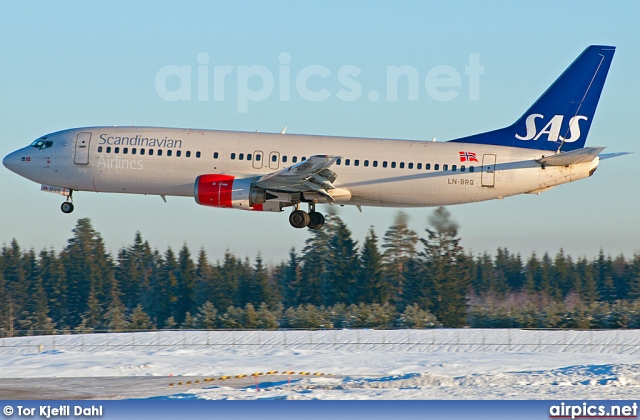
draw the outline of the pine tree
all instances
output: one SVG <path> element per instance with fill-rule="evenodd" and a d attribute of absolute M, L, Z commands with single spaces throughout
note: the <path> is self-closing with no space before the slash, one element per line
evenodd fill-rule
<path fill-rule="evenodd" d="M 540 265 L 540 271 L 539 290 L 545 295 L 549 297 L 554 297 L 554 289 L 552 277 L 553 275 L 553 264 L 549 255 L 545 252 L 542 258 Z"/>
<path fill-rule="evenodd" d="M 400 306 L 402 308 L 408 305 L 417 304 L 423 307 L 429 307 L 433 304 L 428 281 L 429 275 L 426 271 L 426 267 L 424 263 L 418 260 L 416 256 L 407 260 L 403 268 L 405 272 L 403 283 L 403 299 Z M 396 310 L 401 313 L 396 304 Z"/>
<path fill-rule="evenodd" d="M 257 312 L 258 324 L 258 328 L 271 330 L 279 328 L 279 321 L 277 313 L 283 309 L 279 308 L 274 311 L 269 310 L 268 306 L 264 303 L 261 303 Z"/>
<path fill-rule="evenodd" d="M 383 275 L 382 256 L 378 249 L 378 238 L 374 231 L 372 225 L 364 241 L 360 255 L 358 278 L 358 285 L 359 295 L 361 296 L 360 301 L 367 303 L 387 303 L 390 299 L 390 295 L 389 284 L 384 281 Z"/>
<path fill-rule="evenodd" d="M 243 327 L 247 329 L 254 329 L 258 328 L 259 324 L 258 314 L 254 307 L 251 303 L 247 303 L 245 307 L 244 312 Z"/>
<path fill-rule="evenodd" d="M 163 259 L 161 275 L 156 290 L 157 297 L 164 305 L 164 309 L 159 315 L 160 319 L 166 319 L 170 316 L 173 317 L 176 323 L 181 324 L 184 320 L 185 313 L 180 311 L 179 303 L 180 291 L 180 287 L 178 281 L 178 263 L 171 248 L 168 248 Z"/>
<path fill-rule="evenodd" d="M 141 304 L 138 304 L 132 312 L 130 318 L 128 325 L 128 329 L 133 331 L 142 330 L 146 330 L 151 329 L 152 325 L 149 317 L 143 309 Z"/>
<path fill-rule="evenodd" d="M 301 304 L 306 303 L 320 306 L 323 301 L 323 282 L 326 266 L 326 260 L 330 257 L 328 246 L 330 231 L 334 221 L 335 216 L 331 215 L 326 218 L 326 223 L 323 229 L 309 231 L 311 236 L 306 240 L 299 263 L 303 267 L 296 269 L 300 272 L 295 274 L 297 277 L 297 299 L 291 302 L 292 307 L 297 303 Z M 295 273 L 288 272 L 289 277 Z M 292 260 L 288 268 L 291 269 Z"/>
<path fill-rule="evenodd" d="M 640 253 L 635 253 L 630 266 L 628 276 L 629 290 L 628 294 L 630 298 L 635 299 L 640 298 Z"/>
<path fill-rule="evenodd" d="M 348 306 L 347 308 L 346 325 L 343 326 L 350 329 L 356 329 L 367 328 L 371 327 L 366 323 L 371 317 L 371 310 L 370 306 L 363 303 L 359 303 L 358 305 L 353 304 Z"/>
<path fill-rule="evenodd" d="M 251 271 L 250 263 L 248 258 L 245 258 L 244 262 L 237 268 L 237 286 L 236 295 L 233 302 L 238 306 L 243 307 L 248 303 L 252 301 L 256 292 L 256 288 L 253 282 L 253 277 Z"/>
<path fill-rule="evenodd" d="M 596 280 L 595 275 L 593 271 L 593 267 L 585 261 L 584 268 L 582 275 L 582 279 L 580 293 L 582 298 L 586 303 L 591 304 L 595 302 L 599 299 Z"/>
<path fill-rule="evenodd" d="M 489 287 L 489 293 L 502 297 L 509 293 L 510 289 L 508 284 L 509 262 L 509 252 L 499 246 L 494 262 L 494 266 L 492 276 Z"/>
<path fill-rule="evenodd" d="M 92 227 L 89 218 L 79 219 L 73 231 L 74 236 L 68 240 L 68 244 L 62 254 L 62 259 L 64 264 L 68 286 L 67 301 L 69 308 L 69 317 L 68 322 L 70 327 L 76 327 L 81 321 L 81 314 L 86 313 L 89 294 L 93 287 L 96 299 L 100 302 L 106 302 L 110 300 L 111 279 L 113 275 L 113 264 L 110 257 L 106 252 L 102 238 Z"/>
<path fill-rule="evenodd" d="M 242 273 L 242 262 L 234 256 L 228 249 L 225 253 L 222 263 L 223 264 L 217 263 L 217 269 L 220 275 L 214 286 L 214 298 L 212 302 L 216 307 L 223 308 L 235 305 L 235 301 L 239 284 L 239 279 Z"/>
<path fill-rule="evenodd" d="M 573 264 L 570 258 L 565 257 L 562 247 L 555 258 L 553 269 L 554 290 L 553 294 L 554 298 L 560 300 L 570 292 L 571 288 L 571 269 Z"/>
<path fill-rule="evenodd" d="M 164 325 L 164 329 L 171 330 L 176 328 L 177 324 L 177 323 L 174 317 L 173 316 L 169 316 L 165 321 Z"/>
<path fill-rule="evenodd" d="M 242 329 L 244 324 L 244 309 L 232 306 L 229 306 L 226 311 L 219 319 L 222 328 L 229 329 Z"/>
<path fill-rule="evenodd" d="M 117 280 L 113 277 L 111 284 L 110 300 L 107 312 L 104 316 L 106 327 L 112 332 L 122 332 L 129 326 L 126 319 L 125 308 L 121 300 L 121 294 Z"/>
<path fill-rule="evenodd" d="M 42 250 L 40 254 L 40 260 L 39 264 L 42 283 L 47 295 L 50 316 L 55 324 L 63 328 L 68 325 L 68 307 L 67 298 L 68 288 L 66 280 L 66 275 L 61 258 L 58 258 L 53 250 L 47 251 Z"/>
<path fill-rule="evenodd" d="M 85 332 L 88 331 L 99 330 L 104 328 L 104 311 L 101 302 L 99 302 L 96 296 L 95 290 L 92 288 L 89 294 L 87 305 L 87 309 L 85 313 L 81 316 L 81 330 Z"/>
<path fill-rule="evenodd" d="M 289 308 L 286 313 L 288 327 L 298 329 L 308 329 L 331 328 L 331 323 L 328 317 L 327 311 L 314 305 L 308 304 L 304 305 L 300 305 L 296 308 Z"/>
<path fill-rule="evenodd" d="M 148 243 L 142 239 L 140 232 L 136 232 L 133 244 L 127 248 L 120 250 L 118 254 L 118 265 L 116 271 L 116 276 L 122 288 L 123 298 L 123 302 L 126 308 L 131 309 L 142 303 L 143 307 L 150 307 L 153 303 L 153 298 L 151 292 L 151 277 L 154 271 L 154 263 L 153 254 Z"/>
<path fill-rule="evenodd" d="M 395 321 L 396 313 L 394 306 L 388 304 L 382 305 L 376 303 L 370 304 L 359 303 L 359 304 L 350 305 L 347 309 L 346 321 L 343 327 L 350 328 L 370 328 L 387 329 L 392 327 Z"/>
<path fill-rule="evenodd" d="M 23 329 L 31 330 L 31 334 L 39 335 L 44 334 L 53 334 L 55 326 L 54 322 L 49 316 L 49 309 L 47 301 L 47 297 L 41 279 L 38 275 L 30 284 L 29 298 L 25 306 L 25 316 L 21 325 Z"/>
<path fill-rule="evenodd" d="M 290 249 L 288 262 L 282 264 L 277 271 L 278 273 L 277 277 L 279 281 L 279 285 L 282 297 L 282 301 L 285 307 L 293 307 L 298 305 L 301 301 L 300 296 L 302 294 L 306 296 L 306 292 L 301 289 L 301 271 L 300 260 L 295 252 L 295 248 Z"/>
<path fill-rule="evenodd" d="M 495 276 L 494 270 L 495 269 L 492 257 L 485 251 L 482 255 L 477 257 L 474 265 L 476 266 L 475 272 L 476 276 L 472 277 L 472 286 L 475 292 L 481 294 L 500 294 L 499 288 L 496 287 Z"/>
<path fill-rule="evenodd" d="M 170 316 L 170 308 L 169 301 L 170 293 L 169 280 L 164 269 L 164 260 L 159 251 L 155 250 L 150 255 L 148 274 L 148 288 L 142 293 L 141 298 L 143 307 L 151 319 L 153 324 L 160 326 L 164 325 L 165 320 Z"/>
<path fill-rule="evenodd" d="M 441 326 L 436 317 L 427 310 L 422 309 L 417 304 L 413 304 L 406 307 L 400 318 L 400 326 L 404 328 L 413 328 L 417 329 L 430 328 Z"/>
<path fill-rule="evenodd" d="M 190 255 L 188 248 L 185 243 L 179 253 L 178 259 L 177 282 L 177 302 L 176 313 L 179 317 L 188 312 L 194 312 L 196 309 L 195 296 L 196 274 L 195 267 Z"/>
<path fill-rule="evenodd" d="M 628 271 L 628 265 L 623 255 L 618 255 L 611 263 L 611 268 L 615 292 L 614 292 L 616 299 L 629 299 L 628 292 L 629 292 L 628 287 L 629 284 L 625 277 L 629 276 Z"/>
<path fill-rule="evenodd" d="M 26 305 L 29 297 L 28 292 L 31 279 L 27 278 L 24 268 L 22 253 L 17 241 L 13 239 L 9 247 L 3 247 L 1 255 L 3 262 L 3 275 L 5 283 L 6 295 L 7 325 L 9 332 L 9 336 L 13 336 L 16 329 L 20 329 L 20 326 L 24 321 L 26 314 Z"/>
<path fill-rule="evenodd" d="M 601 248 L 597 259 L 594 263 L 594 267 L 597 275 L 598 291 L 599 296 L 605 301 L 610 303 L 614 302 L 617 298 L 613 277 L 612 266 L 612 262 L 610 257 L 605 258 L 603 250 Z"/>
<path fill-rule="evenodd" d="M 428 239 L 422 239 L 425 249 L 423 254 L 430 291 L 433 295 L 433 308 L 436 316 L 446 327 L 459 327 L 466 324 L 466 309 L 470 283 L 468 274 L 469 268 L 468 258 L 464 254 L 462 248 L 459 244 L 460 240 L 457 236 L 458 226 L 451 218 L 450 214 L 444 207 L 439 207 L 428 220 L 433 229 L 427 229 Z"/>
<path fill-rule="evenodd" d="M 199 308 L 207 302 L 211 303 L 210 299 L 213 299 L 213 282 L 215 281 L 213 272 L 213 268 L 209 262 L 204 249 L 200 249 L 195 270 L 196 283 L 195 287 L 196 291 L 196 304 Z"/>
<path fill-rule="evenodd" d="M 258 253 L 252 274 L 254 287 L 254 290 L 252 298 L 250 302 L 255 306 L 259 306 L 261 303 L 274 304 L 274 294 L 272 286 L 269 279 L 269 274 L 266 267 L 264 266 L 262 257 L 260 253 Z"/>
<path fill-rule="evenodd" d="M 382 247 L 385 250 L 383 254 L 383 267 L 386 281 L 391 289 L 396 306 L 400 311 L 406 304 L 407 295 L 405 290 L 408 264 L 410 259 L 415 258 L 416 254 L 415 247 L 418 241 L 418 235 L 412 230 L 408 228 L 408 216 L 400 211 L 397 215 L 393 226 L 388 229 L 384 236 Z"/>
<path fill-rule="evenodd" d="M 341 302 L 350 304 L 358 301 L 357 278 L 358 265 L 357 252 L 357 242 L 353 241 L 350 231 L 344 223 L 339 217 L 334 215 L 330 217 L 331 222 L 330 229 L 330 236 L 327 243 L 327 249 L 328 253 L 325 262 L 325 270 L 322 276 L 322 291 L 323 304 L 326 306 Z"/>
<path fill-rule="evenodd" d="M 204 329 L 211 330 L 217 328 L 218 324 L 217 315 L 217 310 L 211 302 L 207 301 L 199 308 L 197 316 L 198 327 Z"/>
<path fill-rule="evenodd" d="M 8 310 L 9 306 L 7 290 L 1 263 L 2 263 L 2 259 L 0 256 L 0 338 L 6 337 L 6 331 L 10 330 L 9 321 L 9 315 Z"/>
<path fill-rule="evenodd" d="M 187 311 L 184 316 L 184 320 L 180 328 L 186 330 L 192 330 L 197 328 L 197 320 L 196 318 L 192 316 L 190 311 Z"/>
<path fill-rule="evenodd" d="M 528 294 L 534 294 L 538 289 L 540 283 L 541 271 L 540 263 L 537 258 L 535 251 L 529 259 L 526 264 L 525 269 L 525 275 L 526 279 L 524 289 Z"/>

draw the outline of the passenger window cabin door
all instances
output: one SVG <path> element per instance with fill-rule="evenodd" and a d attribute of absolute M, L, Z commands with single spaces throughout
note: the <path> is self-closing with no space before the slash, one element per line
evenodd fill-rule
<path fill-rule="evenodd" d="M 74 163 L 81 165 L 87 165 L 89 162 L 89 155 L 91 136 L 91 132 L 82 132 L 77 134 L 75 145 L 74 156 Z"/>
<path fill-rule="evenodd" d="M 280 154 L 279 152 L 271 152 L 269 158 L 269 168 L 273 170 L 275 170 L 279 168 Z"/>
<path fill-rule="evenodd" d="M 495 187 L 495 176 L 496 154 L 485 154 L 483 156 L 481 182 L 482 187 Z"/>
<path fill-rule="evenodd" d="M 253 155 L 253 168 L 257 169 L 261 169 L 263 166 L 263 161 L 264 153 L 261 151 L 255 151 Z"/>

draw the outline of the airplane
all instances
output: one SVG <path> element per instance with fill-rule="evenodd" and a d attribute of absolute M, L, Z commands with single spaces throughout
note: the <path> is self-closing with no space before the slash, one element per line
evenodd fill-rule
<path fill-rule="evenodd" d="M 504 128 L 443 142 L 300 135 L 269 133 L 150 127 L 86 127 L 69 129 L 45 135 L 5 157 L 2 162 L 8 169 L 41 185 L 41 190 L 66 196 L 60 208 L 65 214 L 73 211 L 73 192 L 80 191 L 158 195 L 166 202 L 166 196 L 189 196 L 202 206 L 258 211 L 281 212 L 290 206 L 289 223 L 295 228 L 321 229 L 325 222 L 323 214 L 316 210 L 316 204 L 354 205 L 362 212 L 362 206 L 398 207 L 421 207 L 453 205 L 501 198 L 525 193 L 538 194 L 556 186 L 590 177 L 601 160 L 627 153 L 600 154 L 605 147 L 585 147 L 585 143 L 616 47 L 594 45 L 586 48 L 566 70 L 516 122 Z M 308 212 L 301 209 L 303 204 L 308 205 Z"/>

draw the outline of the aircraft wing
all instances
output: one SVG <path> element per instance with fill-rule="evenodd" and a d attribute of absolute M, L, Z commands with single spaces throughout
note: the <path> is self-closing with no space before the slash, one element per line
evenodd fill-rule
<path fill-rule="evenodd" d="M 253 185 L 270 191 L 291 192 L 308 192 L 313 191 L 325 196 L 331 198 L 327 191 L 335 188 L 333 183 L 338 176 L 329 168 L 340 156 L 320 155 L 315 155 L 303 161 L 288 167 L 260 177 Z"/>
<path fill-rule="evenodd" d="M 537 163 L 546 166 L 566 166 L 593 161 L 605 147 L 587 147 L 553 155 L 546 156 L 536 160 Z"/>

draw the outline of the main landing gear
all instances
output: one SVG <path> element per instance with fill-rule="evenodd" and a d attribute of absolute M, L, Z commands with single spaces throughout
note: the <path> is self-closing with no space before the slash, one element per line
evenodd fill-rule
<path fill-rule="evenodd" d="M 74 206 L 72 202 L 72 190 L 67 197 L 67 201 L 63 202 L 61 206 L 61 211 L 66 214 L 73 212 L 74 208 Z"/>
<path fill-rule="evenodd" d="M 294 211 L 290 214 L 289 221 L 292 227 L 297 228 L 302 228 L 307 227 L 312 230 L 317 230 L 323 227 L 325 220 L 324 216 L 319 212 L 315 212 L 315 203 L 309 203 L 309 213 L 299 209 L 299 204 Z"/>

